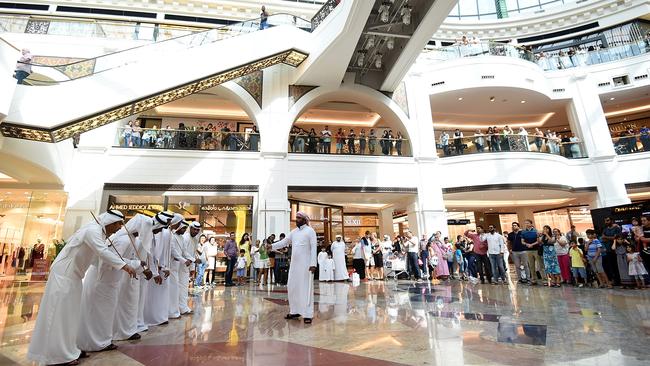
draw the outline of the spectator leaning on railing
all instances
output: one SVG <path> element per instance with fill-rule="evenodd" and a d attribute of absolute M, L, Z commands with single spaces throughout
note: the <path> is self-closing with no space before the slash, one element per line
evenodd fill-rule
<path fill-rule="evenodd" d="M 28 49 L 25 48 L 21 50 L 21 55 L 16 66 L 15 77 L 17 80 L 17 84 L 25 84 L 24 80 L 29 77 L 32 72 L 32 67 L 31 63 L 33 59 L 32 55 Z"/>

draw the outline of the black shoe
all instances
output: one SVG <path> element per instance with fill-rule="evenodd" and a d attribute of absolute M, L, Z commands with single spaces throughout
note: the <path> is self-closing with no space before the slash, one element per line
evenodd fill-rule
<path fill-rule="evenodd" d="M 141 335 L 138 333 L 133 334 L 130 338 L 129 336 L 128 340 L 137 340 L 141 339 Z"/>
<path fill-rule="evenodd" d="M 233 287 L 236 285 L 233 283 L 227 283 L 226 282 L 225 287 Z"/>

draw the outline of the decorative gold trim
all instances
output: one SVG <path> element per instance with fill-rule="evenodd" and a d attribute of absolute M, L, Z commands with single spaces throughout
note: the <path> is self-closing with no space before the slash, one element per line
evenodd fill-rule
<path fill-rule="evenodd" d="M 91 116 L 49 129 L 42 129 L 21 125 L 6 123 L 0 124 L 0 130 L 5 137 L 9 137 L 42 142 L 58 142 L 71 137 L 76 134 L 85 132 L 173 101 L 208 89 L 226 82 L 281 63 L 297 67 L 309 56 L 305 53 L 292 49 L 287 51 L 277 54 L 228 70 L 166 90 L 153 95 L 118 106 Z"/>
<path fill-rule="evenodd" d="M 312 90 L 316 89 L 317 87 L 318 86 L 298 85 L 289 85 L 289 108 L 290 108 L 300 99 L 306 94 Z"/>

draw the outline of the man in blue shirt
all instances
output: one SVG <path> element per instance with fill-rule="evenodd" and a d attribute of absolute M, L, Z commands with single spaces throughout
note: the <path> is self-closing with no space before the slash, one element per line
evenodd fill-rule
<path fill-rule="evenodd" d="M 511 255 L 513 259 L 518 277 L 520 283 L 529 283 L 530 273 L 528 261 L 527 248 L 522 242 L 522 232 L 518 222 L 512 222 L 512 231 L 508 235 L 508 243 L 511 251 Z"/>
<path fill-rule="evenodd" d="M 538 233 L 530 219 L 524 220 L 525 228 L 521 233 L 521 238 L 522 244 L 526 247 L 530 277 L 529 276 L 530 285 L 537 285 L 537 271 L 538 271 L 543 281 L 546 277 L 543 261 L 541 257 L 538 253 L 538 245 L 537 243 Z"/>
<path fill-rule="evenodd" d="M 604 257 L 605 259 L 607 256 L 604 252 L 604 247 L 601 242 L 597 238 L 595 230 L 589 228 L 586 232 L 589 242 L 587 249 L 587 258 L 592 269 L 596 274 L 601 287 L 612 288 L 607 275 L 604 270 L 602 262 Z"/>

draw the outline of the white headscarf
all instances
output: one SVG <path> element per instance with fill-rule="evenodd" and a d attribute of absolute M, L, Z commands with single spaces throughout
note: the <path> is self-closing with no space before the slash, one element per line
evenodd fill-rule
<path fill-rule="evenodd" d="M 97 218 L 101 226 L 105 227 L 106 226 L 114 223 L 123 221 L 125 217 L 124 216 L 120 211 L 116 210 L 108 210 L 107 212 L 100 214 Z"/>
<path fill-rule="evenodd" d="M 177 213 L 174 213 L 172 220 L 170 225 L 174 225 L 183 221 L 184 221 L 184 217 L 181 215 Z"/>

